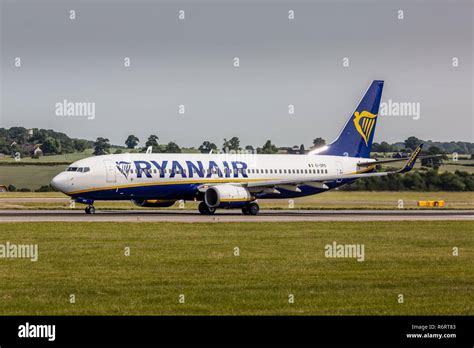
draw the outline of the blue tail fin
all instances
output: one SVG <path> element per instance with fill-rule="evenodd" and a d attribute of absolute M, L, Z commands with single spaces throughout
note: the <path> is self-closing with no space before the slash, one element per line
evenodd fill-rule
<path fill-rule="evenodd" d="M 315 150 L 313 154 L 324 155 L 358 157 L 369 158 L 374 134 L 375 130 L 384 81 L 374 80 L 363 97 L 356 109 L 347 122 L 337 139 L 319 151 Z"/>

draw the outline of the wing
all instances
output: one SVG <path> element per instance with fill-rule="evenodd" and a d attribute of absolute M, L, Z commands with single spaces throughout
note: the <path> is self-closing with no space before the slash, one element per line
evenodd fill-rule
<path fill-rule="evenodd" d="M 376 160 L 358 163 L 359 166 L 363 166 L 367 167 L 369 166 L 378 165 L 397 162 L 406 161 L 410 159 L 410 157 L 405 157 L 401 158 L 383 160 Z M 420 159 L 435 158 L 443 157 L 442 153 L 439 155 L 433 155 L 421 156 L 417 157 Z"/>
<path fill-rule="evenodd" d="M 271 180 L 264 182 L 257 182 L 241 183 L 240 185 L 248 188 L 252 192 L 265 191 L 269 193 L 278 193 L 278 188 L 296 192 L 301 192 L 298 186 L 311 186 L 317 188 L 326 189 L 330 188 L 324 183 L 344 179 L 354 179 L 370 177 L 378 177 L 394 175 L 410 171 L 413 167 L 421 151 L 423 145 L 421 143 L 408 159 L 404 166 L 400 169 L 396 171 L 386 172 L 364 173 L 358 173 L 342 175 L 323 175 L 315 176 L 312 178 L 303 177 L 284 180 Z M 372 166 L 377 163 L 371 162 Z"/>

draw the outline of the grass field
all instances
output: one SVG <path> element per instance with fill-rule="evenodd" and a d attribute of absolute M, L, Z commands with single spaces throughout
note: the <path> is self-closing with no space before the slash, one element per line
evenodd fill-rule
<path fill-rule="evenodd" d="M 379 222 L 351 223 L 342 222 L 290 223 L 200 223 L 194 224 L 158 223 L 5 223 L 0 225 L 2 230 L 0 243 L 38 244 L 39 256 L 37 263 L 24 259 L 0 259 L 0 315 L 64 315 L 68 314 L 143 315 L 228 315 L 243 314 L 334 315 L 338 314 L 407 315 L 474 314 L 472 291 L 474 284 L 474 255 L 473 222 Z M 324 246 L 333 242 L 365 244 L 365 261 L 359 262 L 352 258 L 331 259 L 324 256 Z M 459 256 L 452 256 L 452 247 L 459 247 Z M 240 248 L 240 256 L 234 256 L 234 247 Z M 398 303 L 399 293 L 404 295 L 404 303 Z M 289 294 L 294 294 L 294 303 L 288 303 Z M 130 247 L 130 256 L 123 255 L 126 247 Z M 75 304 L 69 302 L 71 293 L 75 295 Z M 186 303 L 178 302 L 182 293 Z"/>
<path fill-rule="evenodd" d="M 0 184 L 8 185 L 12 184 L 17 188 L 28 188 L 32 190 L 37 189 L 43 185 L 48 185 L 53 177 L 65 169 L 68 165 L 56 165 L 54 166 L 44 165 L 26 166 L 17 165 L 13 166 L 0 166 Z"/>
<path fill-rule="evenodd" d="M 446 201 L 446 207 L 436 209 L 474 209 L 474 192 L 397 192 L 331 191 L 321 194 L 292 200 L 284 199 L 260 200 L 259 203 L 262 209 L 398 209 L 399 200 L 403 200 L 403 209 L 417 209 L 416 201 L 421 200 L 442 200 Z M 66 200 L 57 202 L 26 202 L 0 201 L 0 209 L 70 209 L 69 202 Z M 0 199 L 17 198 L 68 198 L 63 193 L 8 192 L 0 194 Z M 150 209 L 137 207 L 129 201 L 113 202 L 103 202 L 97 201 L 95 205 L 97 209 Z M 197 203 L 190 201 L 186 201 L 183 208 L 186 209 L 197 210 Z M 177 209 L 181 207 L 177 202 L 171 209 Z M 76 209 L 83 209 L 84 205 L 76 204 Z"/>
<path fill-rule="evenodd" d="M 18 163 L 26 162 L 29 163 L 37 163 L 42 162 L 40 163 L 57 162 L 71 162 L 77 161 L 81 159 L 93 156 L 93 149 L 87 149 L 83 152 L 79 152 L 67 154 L 59 155 L 53 155 L 41 156 L 37 158 L 26 157 L 22 157 Z M 10 156 L 6 157 L 0 159 L 0 163 L 5 162 L 15 162 L 15 159 Z"/>

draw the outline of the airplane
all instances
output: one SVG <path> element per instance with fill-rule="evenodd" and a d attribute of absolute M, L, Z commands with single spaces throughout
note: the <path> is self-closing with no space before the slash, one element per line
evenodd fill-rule
<path fill-rule="evenodd" d="M 217 208 L 234 209 L 241 209 L 244 215 L 257 215 L 260 209 L 256 199 L 294 198 L 317 194 L 331 190 L 353 182 L 360 178 L 388 176 L 405 173 L 411 170 L 422 149 L 422 144 L 407 158 L 380 160 L 369 158 L 377 121 L 384 81 L 374 80 L 347 121 L 338 137 L 329 144 L 305 154 L 241 154 L 237 153 L 195 154 L 132 153 L 104 155 L 91 157 L 74 162 L 65 170 L 52 179 L 51 186 L 71 197 L 76 202 L 86 204 L 85 213 L 95 214 L 94 202 L 102 200 L 130 200 L 139 207 L 169 207 L 179 200 L 189 200 L 200 201 L 198 208 L 199 212 L 206 215 L 214 214 Z M 396 171 L 377 172 L 375 166 L 396 161 L 406 161 L 403 167 Z"/>

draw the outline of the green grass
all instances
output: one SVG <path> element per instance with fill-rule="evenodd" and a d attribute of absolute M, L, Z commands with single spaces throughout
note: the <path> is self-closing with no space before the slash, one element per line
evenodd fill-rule
<path fill-rule="evenodd" d="M 53 165 L 55 166 L 44 165 L 26 166 L 16 165 L 14 166 L 0 166 L 0 185 L 6 185 L 13 184 L 18 189 L 22 188 L 37 189 L 43 185 L 48 185 L 53 177 L 65 169 L 68 165 Z"/>
<path fill-rule="evenodd" d="M 79 152 L 67 154 L 57 155 L 52 155 L 40 156 L 39 158 L 23 157 L 20 160 L 20 162 L 16 162 L 14 158 L 7 156 L 3 158 L 0 158 L 0 163 L 9 162 L 13 162 L 20 163 L 24 162 L 31 163 L 37 163 L 42 162 L 40 163 L 55 162 L 69 162 L 71 163 L 87 157 L 93 156 L 93 149 L 87 149 L 83 152 Z"/>
<path fill-rule="evenodd" d="M 38 243 L 40 260 L 0 259 L 0 315 L 141 315 L 236 315 L 278 315 L 282 314 L 295 315 L 435 315 L 474 314 L 472 291 L 474 284 L 474 256 L 473 221 L 432 222 L 355 222 L 229 223 L 200 223 L 190 224 L 166 223 L 3 223 L 0 243 Z M 324 246 L 333 242 L 365 244 L 365 262 L 358 262 L 354 259 L 330 259 L 324 257 Z M 459 257 L 452 256 L 452 247 L 459 247 Z M 288 303 L 288 294 L 295 294 L 295 304 Z M 124 247 L 131 247 L 131 256 L 124 256 Z M 186 302 L 182 305 L 178 301 L 179 294 L 184 294 Z M 397 303 L 398 294 L 404 294 L 404 304 Z M 70 293 L 76 296 L 76 304 L 69 303 Z M 233 256 L 234 247 L 240 247 L 240 256 Z"/>

